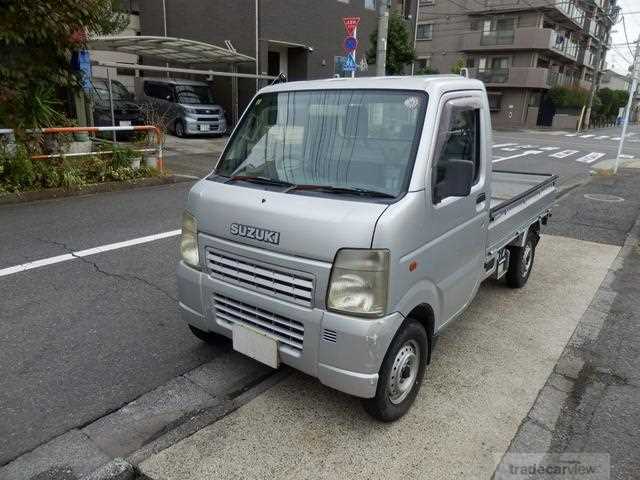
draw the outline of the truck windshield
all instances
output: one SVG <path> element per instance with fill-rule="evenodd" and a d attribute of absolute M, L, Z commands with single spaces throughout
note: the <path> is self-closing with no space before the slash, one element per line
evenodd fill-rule
<path fill-rule="evenodd" d="M 378 192 L 397 197 L 407 187 L 409 174 L 412 170 L 428 96 L 423 92 L 387 90 L 346 90 L 297 91 L 262 94 L 253 102 L 233 136 L 216 170 L 215 174 L 227 177 L 250 176 L 298 185 L 357 189 Z"/>
<path fill-rule="evenodd" d="M 213 104 L 214 100 L 210 90 L 208 86 L 188 85 L 175 85 L 175 91 L 178 99 L 178 103 L 189 104 Z"/>

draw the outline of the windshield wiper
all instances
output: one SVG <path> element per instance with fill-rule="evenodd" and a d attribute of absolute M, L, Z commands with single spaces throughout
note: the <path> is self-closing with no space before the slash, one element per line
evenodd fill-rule
<path fill-rule="evenodd" d="M 326 185 L 315 185 L 312 184 L 308 185 L 293 185 L 283 193 L 288 193 L 292 191 L 319 191 L 340 194 L 347 194 L 365 196 L 385 198 L 395 198 L 395 195 L 384 192 L 362 188 L 354 187 L 338 187 Z"/>
<path fill-rule="evenodd" d="M 293 183 L 261 176 L 252 176 L 236 175 L 231 177 L 224 183 L 227 183 L 240 180 L 241 181 L 252 183 L 268 185 L 272 185 L 288 187 L 296 187 Z"/>

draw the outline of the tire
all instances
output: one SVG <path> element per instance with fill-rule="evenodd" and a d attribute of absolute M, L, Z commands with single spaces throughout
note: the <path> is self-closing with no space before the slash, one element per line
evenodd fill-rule
<path fill-rule="evenodd" d="M 389 347 L 380 369 L 376 395 L 372 398 L 363 400 L 363 405 L 366 412 L 374 418 L 383 422 L 392 422 L 402 417 L 409 409 L 414 401 L 422 383 L 429 353 L 429 344 L 427 334 L 424 328 L 417 320 L 407 319 L 403 324 Z M 398 383 L 398 375 L 407 376 L 404 389 L 402 387 L 403 382 Z"/>
<path fill-rule="evenodd" d="M 535 235 L 529 234 L 523 247 L 509 247 L 510 253 L 509 267 L 506 274 L 506 282 L 509 287 L 514 288 L 522 288 L 527 282 L 533 268 L 536 247 L 537 243 Z"/>
<path fill-rule="evenodd" d="M 220 344 L 223 337 L 214 333 L 204 331 L 197 328 L 191 325 L 187 325 L 195 337 L 204 342 L 208 344 Z"/>
<path fill-rule="evenodd" d="M 184 124 L 181 120 L 177 120 L 179 121 L 176 121 L 174 127 L 174 131 L 177 137 L 183 138 L 186 136 Z"/>

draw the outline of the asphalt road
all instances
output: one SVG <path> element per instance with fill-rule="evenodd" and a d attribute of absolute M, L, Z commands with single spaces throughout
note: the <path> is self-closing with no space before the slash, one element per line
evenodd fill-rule
<path fill-rule="evenodd" d="M 217 356 L 220 352 L 197 341 L 177 318 L 175 302 L 176 290 L 174 274 L 178 237 L 174 235 L 80 259 L 72 259 L 23 272 L 0 276 L 0 323 L 0 465 L 73 428 L 87 424 L 178 375 Z M 185 197 L 192 182 L 167 186 L 9 206 L 0 206 L 0 270 L 19 264 L 178 229 Z M 576 161 L 592 152 L 603 153 L 602 159 L 614 157 L 617 146 L 615 141 L 595 136 L 615 136 L 615 132 L 595 132 L 592 138 L 569 137 L 548 132 L 496 132 L 494 136 L 496 165 L 503 169 L 558 173 L 565 184 L 586 179 L 593 164 Z M 166 162 L 174 172 L 200 176 L 210 171 L 219 150 L 170 156 Z M 640 157 L 640 146 L 631 135 L 627 152 Z M 573 154 L 560 158 L 552 155 L 565 150 L 574 150 Z M 640 141 L 640 129 L 631 129 Z"/>

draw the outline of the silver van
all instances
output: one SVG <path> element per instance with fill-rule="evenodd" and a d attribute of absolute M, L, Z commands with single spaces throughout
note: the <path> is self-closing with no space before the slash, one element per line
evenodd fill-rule
<path fill-rule="evenodd" d="M 142 86 L 142 100 L 157 105 L 160 111 L 168 115 L 170 129 L 177 137 L 183 137 L 188 135 L 223 134 L 227 132 L 227 124 L 224 109 L 215 103 L 212 89 L 206 82 L 182 79 L 144 79 Z"/>

